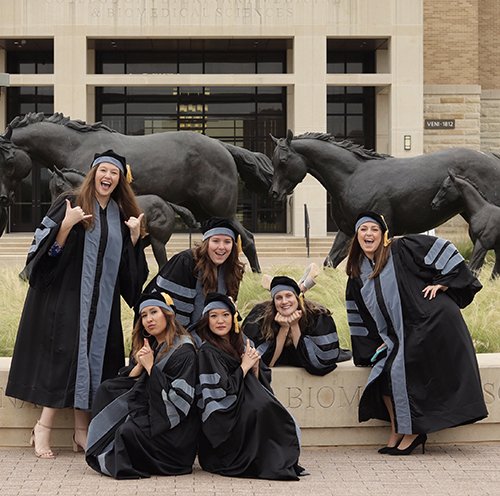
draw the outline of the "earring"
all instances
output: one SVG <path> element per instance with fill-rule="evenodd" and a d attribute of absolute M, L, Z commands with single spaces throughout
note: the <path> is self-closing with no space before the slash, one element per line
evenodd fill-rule
<path fill-rule="evenodd" d="M 143 329 L 142 332 L 142 336 L 145 338 L 149 338 L 151 335 L 144 330 L 146 329 Z"/>

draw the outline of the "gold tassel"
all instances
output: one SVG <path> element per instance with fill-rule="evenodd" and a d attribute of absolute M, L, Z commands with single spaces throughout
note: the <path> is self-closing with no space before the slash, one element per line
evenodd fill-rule
<path fill-rule="evenodd" d="M 133 178 L 131 169 L 130 165 L 127 164 L 126 167 L 126 179 L 129 184 L 133 181 Z"/>
<path fill-rule="evenodd" d="M 172 306 L 174 305 L 173 301 L 171 297 L 168 293 L 162 292 L 161 295 L 162 295 L 164 299 L 167 304 L 167 305 Z"/>
<path fill-rule="evenodd" d="M 386 228 L 383 239 L 383 246 L 385 247 L 389 245 L 390 243 L 388 236 L 389 229 L 388 228 L 387 224 L 383 215 L 380 215 L 383 221 Z"/>
<path fill-rule="evenodd" d="M 236 312 L 234 316 L 234 323 L 235 333 L 239 333 L 240 331 L 240 329 L 238 319 L 238 312 Z"/>
<path fill-rule="evenodd" d="M 242 246 L 241 235 L 238 235 L 237 242 L 238 254 L 242 253 L 243 249 L 242 251 Z"/>

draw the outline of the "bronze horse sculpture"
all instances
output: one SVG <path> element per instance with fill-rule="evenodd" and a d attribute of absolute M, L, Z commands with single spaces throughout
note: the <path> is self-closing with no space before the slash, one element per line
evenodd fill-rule
<path fill-rule="evenodd" d="M 309 173 L 317 179 L 332 196 L 334 219 L 339 229 L 333 246 L 323 265 L 336 267 L 345 257 L 354 231 L 355 220 L 359 212 L 369 210 L 380 212 L 385 217 L 392 235 L 423 232 L 434 228 L 460 213 L 467 220 L 463 198 L 458 196 L 437 211 L 432 209 L 431 202 L 448 174 L 448 169 L 452 168 L 458 173 L 471 179 L 484 193 L 493 204 L 500 205 L 500 161 L 495 155 L 462 148 L 454 148 L 409 158 L 397 158 L 365 149 L 348 141 L 336 142 L 329 133 L 308 133 L 295 137 L 289 129 L 286 138 L 273 139 L 276 144 L 273 156 L 274 173 L 270 195 L 278 200 L 291 193 L 297 184 Z"/>
<path fill-rule="evenodd" d="M 153 194 L 170 202 L 187 207 L 199 221 L 215 216 L 230 218 L 241 234 L 243 250 L 254 271 L 260 271 L 253 235 L 243 227 L 236 216 L 238 188 L 238 173 L 249 190 L 266 194 L 271 184 L 272 164 L 267 156 L 225 143 L 198 133 L 189 131 L 169 132 L 140 136 L 129 136 L 118 133 L 99 122 L 90 125 L 80 120 L 72 120 L 59 113 L 47 118 L 41 113 L 29 113 L 23 118 L 17 117 L 9 124 L 4 134 L 0 136 L 0 155 L 4 155 L 3 149 L 14 145 L 28 154 L 31 160 L 50 170 L 54 164 L 60 169 L 69 167 L 87 172 L 95 152 L 110 149 L 126 157 L 132 169 L 133 178 L 132 187 L 137 195 Z M 0 206 L 8 206 L 12 201 L 13 188 L 3 179 L 8 176 L 17 183 L 28 174 L 30 169 L 6 166 L 4 156 L 0 161 Z"/>
<path fill-rule="evenodd" d="M 491 203 L 477 186 L 469 179 L 456 175 L 454 171 L 450 170 L 447 177 L 432 202 L 433 208 L 438 209 L 458 196 L 462 197 L 465 204 L 465 211 L 469 219 L 469 234 L 474 243 L 473 251 L 468 265 L 471 270 L 479 274 L 488 250 L 495 250 L 495 263 L 491 275 L 492 279 L 500 277 L 500 207 Z"/>
<path fill-rule="evenodd" d="M 144 239 L 144 246 L 152 246 L 153 253 L 158 264 L 159 271 L 165 265 L 168 259 L 165 246 L 173 233 L 175 226 L 175 213 L 179 214 L 188 227 L 195 229 L 200 228 L 200 224 L 188 209 L 165 201 L 156 195 L 141 195 L 136 197 L 138 203 L 141 209 L 145 214 L 146 230 L 148 234 Z M 64 169 L 60 170 L 54 166 L 54 172 L 49 171 L 49 186 L 52 202 L 61 194 L 69 190 L 78 188 L 83 182 L 86 176 L 85 172 L 74 169 Z"/>

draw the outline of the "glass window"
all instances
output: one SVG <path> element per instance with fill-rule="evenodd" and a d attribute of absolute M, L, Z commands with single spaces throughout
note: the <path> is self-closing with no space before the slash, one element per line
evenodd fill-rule
<path fill-rule="evenodd" d="M 14 50 L 10 50 L 8 49 L 6 53 L 7 71 L 12 74 L 53 74 L 54 70 L 53 55 L 53 51 L 25 51 L 24 49 Z"/>

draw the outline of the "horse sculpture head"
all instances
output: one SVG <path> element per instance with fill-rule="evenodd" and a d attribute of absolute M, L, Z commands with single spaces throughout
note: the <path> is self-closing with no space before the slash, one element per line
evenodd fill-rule
<path fill-rule="evenodd" d="M 78 188 L 84 182 L 86 175 L 84 172 L 74 169 L 64 169 L 60 170 L 55 166 L 53 166 L 54 172 L 50 172 L 49 187 L 52 202 L 61 194 L 69 190 Z"/>
<path fill-rule="evenodd" d="M 307 173 L 307 166 L 302 156 L 297 153 L 292 149 L 291 144 L 293 137 L 292 131 L 288 129 L 287 137 L 278 139 L 272 136 L 271 137 L 276 145 L 273 155 L 273 162 L 274 172 L 272 184 L 269 192 L 270 196 L 276 200 L 283 200 L 285 196 L 292 193 L 296 185 L 302 181 Z"/>
<path fill-rule="evenodd" d="M 448 175 L 443 181 L 438 191 L 434 197 L 431 203 L 431 208 L 434 210 L 439 210 L 443 206 L 455 201 L 459 198 L 460 194 L 455 185 L 452 179 L 456 176 L 450 168 L 448 171 Z"/>
<path fill-rule="evenodd" d="M 3 135 L 0 135 L 0 206 L 5 207 L 12 205 L 15 200 L 15 191 L 21 182 L 30 172 L 32 168 L 32 160 L 26 152 L 12 143 L 10 139 L 12 131 L 9 127 Z"/>

